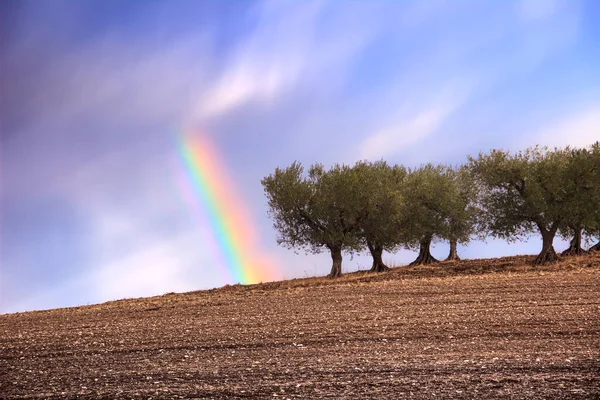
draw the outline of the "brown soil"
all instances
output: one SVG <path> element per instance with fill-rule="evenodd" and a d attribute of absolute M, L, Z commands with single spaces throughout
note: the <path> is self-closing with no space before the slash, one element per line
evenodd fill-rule
<path fill-rule="evenodd" d="M 92 399 L 246 398 L 456 398 L 531 398 L 564 399 L 600 398 L 600 254 L 566 259 L 557 265 L 532 268 L 524 264 L 532 259 L 520 257 L 442 263 L 434 266 L 394 269 L 390 272 L 373 275 L 353 273 L 338 280 L 315 278 L 248 286 L 229 286 L 221 289 L 105 303 L 101 305 L 16 314 L 0 315 L 0 398 L 14 399 L 53 398 Z"/>

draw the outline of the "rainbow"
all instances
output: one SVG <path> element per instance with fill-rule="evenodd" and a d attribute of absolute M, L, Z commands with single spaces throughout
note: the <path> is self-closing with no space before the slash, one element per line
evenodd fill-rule
<path fill-rule="evenodd" d="M 260 252 L 257 243 L 253 221 L 245 207 L 245 202 L 235 191 L 226 169 L 220 159 L 218 151 L 207 135 L 184 134 L 180 138 L 178 150 L 192 194 L 197 207 L 207 218 L 228 277 L 237 283 L 250 284 L 279 279 L 279 275 L 274 262 L 266 253 Z"/>

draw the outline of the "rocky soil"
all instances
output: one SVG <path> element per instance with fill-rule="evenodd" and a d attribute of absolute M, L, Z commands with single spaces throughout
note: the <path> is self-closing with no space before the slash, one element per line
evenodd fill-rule
<path fill-rule="evenodd" d="M 335 281 L 317 278 L 248 286 L 231 286 L 215 290 L 120 301 L 85 307 L 0 315 L 0 399 L 47 399 L 306 398 L 393 399 L 424 398 L 591 399 L 600 397 L 600 255 L 570 259 L 560 264 L 536 269 L 525 266 L 526 258 L 465 261 L 418 268 L 396 268 L 392 272 L 373 275 L 355 273 Z"/>

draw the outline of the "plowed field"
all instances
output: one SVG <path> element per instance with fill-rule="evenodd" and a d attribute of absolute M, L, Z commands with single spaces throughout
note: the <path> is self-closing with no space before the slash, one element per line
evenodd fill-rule
<path fill-rule="evenodd" d="M 579 399 L 600 397 L 600 256 L 579 258 L 541 269 L 523 267 L 525 258 L 456 262 L 421 268 L 396 268 L 392 272 L 372 276 L 357 272 L 336 281 L 319 278 L 249 286 L 231 286 L 215 290 L 113 302 L 94 306 L 4 315 L 0 315 L 0 398 L 15 399 L 63 398 L 79 399 L 262 398 L 391 398 L 515 398 Z"/>

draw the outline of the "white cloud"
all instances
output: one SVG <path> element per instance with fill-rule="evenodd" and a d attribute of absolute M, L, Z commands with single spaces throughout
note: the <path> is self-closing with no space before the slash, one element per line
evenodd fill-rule
<path fill-rule="evenodd" d="M 466 98 L 457 96 L 447 100 L 437 102 L 433 105 L 408 115 L 400 121 L 390 125 L 363 140 L 360 146 L 360 157 L 363 159 L 380 159 L 397 153 L 410 147 L 423 140 L 438 130 L 444 123 L 464 102 Z"/>
<path fill-rule="evenodd" d="M 274 98 L 287 85 L 291 85 L 297 76 L 293 65 L 279 65 L 273 66 L 268 70 L 262 72 L 260 68 L 249 65 L 236 64 L 233 69 L 224 74 L 217 84 L 202 97 L 195 113 L 195 117 L 202 120 L 225 113 L 235 107 L 253 99 L 265 100 Z"/>
<path fill-rule="evenodd" d="M 192 102 L 194 94 L 203 89 L 209 77 L 208 71 L 214 68 L 209 57 L 211 42 L 207 33 L 199 32 L 192 36 L 182 36 L 168 46 L 153 46 L 146 44 L 128 43 L 118 31 L 97 40 L 66 57 L 58 58 L 49 65 L 40 79 L 41 88 L 34 99 L 36 122 L 43 123 L 49 120 L 59 124 L 68 124 L 86 118 L 106 118 L 133 121 L 142 120 L 146 123 L 171 119 L 179 119 Z"/>
<path fill-rule="evenodd" d="M 172 291 L 180 292 L 198 289 L 205 282 L 195 281 L 191 276 L 199 277 L 199 273 L 203 264 L 196 247 L 201 238 L 196 231 L 188 231 L 169 239 L 162 238 L 144 247 L 137 249 L 129 255 L 102 267 L 93 278 L 98 298 L 105 300 L 129 297 L 135 297 L 157 295 Z M 221 277 L 217 277 L 212 283 L 218 283 Z M 204 259 L 204 265 L 209 259 Z"/>
<path fill-rule="evenodd" d="M 523 21 L 527 22 L 543 20 L 551 18 L 559 12 L 561 8 L 561 2 L 558 0 L 521 0 L 516 7 L 518 17 Z"/>
<path fill-rule="evenodd" d="M 219 265 L 206 250 L 199 251 L 198 243 L 206 243 L 209 239 L 209 233 L 198 230 L 189 230 L 168 238 L 156 236 L 151 241 L 148 235 L 141 231 L 131 232 L 145 237 L 140 239 L 147 244 L 132 248 L 126 256 L 114 257 L 111 262 L 104 264 L 99 260 L 97 267 L 92 271 L 68 277 L 58 285 L 44 287 L 21 300 L 0 304 L 0 313 L 5 313 L 82 305 L 84 298 L 86 304 L 102 302 L 116 299 L 159 295 L 169 292 L 182 292 L 215 287 L 230 281 L 228 271 L 218 269 Z"/>
<path fill-rule="evenodd" d="M 337 70 L 341 76 L 349 65 L 350 61 L 368 41 L 377 25 L 368 18 L 360 18 L 352 12 L 353 7 L 347 7 L 351 12 L 339 12 L 338 27 L 335 22 L 323 29 L 323 20 L 324 4 L 320 2 L 309 2 L 281 4 L 277 2 L 267 1 L 258 6 L 259 26 L 250 37 L 240 43 L 214 84 L 201 94 L 190 118 L 201 121 L 222 115 L 250 101 L 270 103 L 278 97 L 301 83 L 317 78 L 328 70 Z M 352 27 L 352 30 L 341 35 L 338 29 Z M 319 82 L 327 86 L 334 82 Z"/>
<path fill-rule="evenodd" d="M 592 144 L 600 139 L 600 105 L 595 105 L 583 110 L 561 118 L 557 120 L 548 126 L 528 136 L 524 139 L 525 145 L 529 146 L 537 144 L 544 145 L 551 147 L 560 147 L 568 145 L 579 147 L 584 147 Z"/>
<path fill-rule="evenodd" d="M 85 277 L 78 276 L 76 277 L 70 277 L 64 281 L 59 285 L 46 286 L 40 290 L 34 290 L 28 291 L 27 295 L 15 300 L 0 303 L 0 313 L 9 313 L 48 309 L 62 307 L 70 307 L 83 305 L 81 300 L 82 296 L 77 296 L 76 293 L 82 293 L 86 291 L 86 300 L 87 304 L 94 302 L 100 301 L 89 292 L 90 287 L 89 282 Z M 65 296 L 66 292 L 70 295 Z"/>

